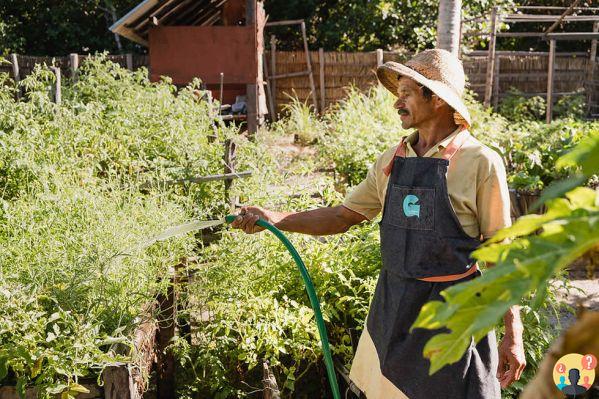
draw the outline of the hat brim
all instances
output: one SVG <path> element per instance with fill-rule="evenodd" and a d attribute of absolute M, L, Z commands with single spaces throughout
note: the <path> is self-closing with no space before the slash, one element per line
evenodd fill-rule
<path fill-rule="evenodd" d="M 379 80 L 384 86 L 396 96 L 398 95 L 399 76 L 404 76 L 412 79 L 422 85 L 427 87 L 435 94 L 461 115 L 464 120 L 468 125 L 467 128 L 471 127 L 471 118 L 468 110 L 460 95 L 453 89 L 449 86 L 439 81 L 431 80 L 414 70 L 402 64 L 394 62 L 388 62 L 378 67 L 376 73 Z"/>

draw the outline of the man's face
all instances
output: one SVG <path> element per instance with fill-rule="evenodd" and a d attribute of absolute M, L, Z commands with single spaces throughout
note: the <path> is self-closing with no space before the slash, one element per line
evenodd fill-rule
<path fill-rule="evenodd" d="M 412 128 L 416 128 L 423 122 L 433 117 L 435 113 L 435 96 L 432 100 L 424 97 L 422 87 L 415 81 L 409 78 L 403 77 L 399 79 L 398 91 L 397 93 L 398 97 L 394 105 L 398 112 L 402 122 L 402 128 L 407 129 Z"/>

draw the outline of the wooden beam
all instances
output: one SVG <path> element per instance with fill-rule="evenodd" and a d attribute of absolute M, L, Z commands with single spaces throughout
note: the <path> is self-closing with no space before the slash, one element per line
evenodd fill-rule
<path fill-rule="evenodd" d="M 209 17 L 205 18 L 201 18 L 197 24 L 195 25 L 204 26 L 210 26 L 212 25 L 220 19 L 222 14 L 221 10 L 215 10 Z"/>
<path fill-rule="evenodd" d="M 205 9 L 199 12 L 188 24 L 189 25 L 206 26 L 210 25 L 214 22 L 219 19 L 222 13 L 222 9 L 221 8 L 227 0 L 220 0 L 220 2 L 216 3 L 210 5 L 206 7 L 207 11 Z"/>
<path fill-rule="evenodd" d="M 383 65 L 384 59 L 384 53 L 382 49 L 377 49 L 376 52 L 376 56 L 377 68 L 382 65 Z"/>
<path fill-rule="evenodd" d="M 504 51 L 496 50 L 496 57 L 511 56 L 549 56 L 549 52 L 522 51 Z M 587 56 L 588 52 L 578 51 L 580 52 L 556 52 L 556 57 L 571 57 L 575 56 L 578 57 L 583 56 Z M 466 56 L 486 56 L 489 52 L 486 50 L 475 50 L 463 54 Z"/>
<path fill-rule="evenodd" d="M 156 334 L 156 353 L 157 357 L 156 366 L 156 393 L 158 398 L 165 399 L 175 399 L 175 360 L 174 355 L 171 351 L 167 349 L 175 335 L 175 331 L 177 316 L 177 298 L 175 286 L 175 276 L 170 281 L 166 294 L 160 294 L 157 299 L 159 308 L 158 318 L 158 330 Z"/>
<path fill-rule="evenodd" d="M 191 4 L 195 2 L 195 0 L 185 0 L 181 2 L 177 5 L 177 6 L 171 9 L 165 14 L 159 19 L 161 19 L 161 23 L 165 26 L 169 26 L 174 19 L 178 16 L 177 13 L 178 12 L 184 9 Z"/>
<path fill-rule="evenodd" d="M 318 113 L 320 109 L 318 104 L 314 79 L 312 71 L 311 58 L 309 50 L 308 45 L 306 30 L 306 26 L 303 20 L 301 24 L 301 29 L 303 40 L 304 49 L 306 57 L 306 61 L 309 75 L 309 80 L 312 93 L 312 97 L 316 113 Z"/>
<path fill-rule="evenodd" d="M 554 69 L 555 63 L 555 53 L 556 41 L 551 39 L 550 44 L 550 53 L 548 65 L 547 93 L 546 112 L 546 122 L 547 124 L 551 123 L 552 118 L 553 98 Z"/>
<path fill-rule="evenodd" d="M 247 129 L 250 134 L 256 134 L 258 127 L 258 108 L 257 104 L 258 98 L 257 88 L 257 84 L 246 84 L 246 95 L 247 117 Z"/>
<path fill-rule="evenodd" d="M 71 53 L 69 56 L 69 63 L 71 72 L 71 76 L 74 81 L 76 81 L 77 77 L 77 73 L 79 66 L 79 55 L 76 53 Z"/>
<path fill-rule="evenodd" d="M 15 81 L 16 95 L 17 100 L 20 99 L 21 95 L 21 91 L 19 86 L 20 78 L 20 74 L 19 67 L 18 58 L 17 54 L 11 54 L 10 57 L 10 61 L 12 65 L 13 80 Z"/>
<path fill-rule="evenodd" d="M 490 38 L 487 60 L 487 71 L 485 91 L 484 102 L 484 107 L 489 107 L 491 99 L 492 93 L 493 78 L 495 58 L 496 39 L 498 14 L 498 7 L 494 6 L 492 10 L 491 15 Z"/>
<path fill-rule="evenodd" d="M 326 107 L 326 97 L 325 92 L 326 88 L 325 83 L 325 64 L 324 49 L 319 47 L 319 75 L 320 95 L 321 107 L 321 111 L 323 114 Z"/>
<path fill-rule="evenodd" d="M 54 83 L 52 93 L 53 91 L 54 102 L 57 104 L 61 104 L 61 69 L 58 67 L 50 67 L 53 72 L 55 76 L 55 81 Z"/>
<path fill-rule="evenodd" d="M 267 361 L 263 361 L 263 389 L 264 387 L 263 399 L 280 399 L 280 392 L 274 375 L 270 369 Z"/>
<path fill-rule="evenodd" d="M 246 25 L 248 26 L 253 25 L 255 26 L 257 22 L 257 13 L 256 0 L 246 0 Z"/>
<path fill-rule="evenodd" d="M 263 83 L 266 87 L 266 93 L 268 101 L 267 103 L 272 121 L 275 121 L 276 116 L 276 112 L 274 108 L 273 96 L 271 84 L 268 80 L 269 75 L 267 58 L 265 53 L 263 53 L 263 69 L 264 79 Z"/>
<path fill-rule="evenodd" d="M 297 24 L 301 24 L 305 21 L 302 19 L 298 19 L 300 20 L 287 20 L 279 21 L 269 22 L 264 26 L 268 27 L 277 26 L 292 25 Z"/>
<path fill-rule="evenodd" d="M 235 174 L 236 164 L 236 145 L 231 139 L 226 139 L 224 145 L 224 153 L 223 157 L 224 169 L 224 175 L 228 175 Z M 231 198 L 230 193 L 230 189 L 232 185 L 232 179 L 226 179 L 224 182 L 224 188 L 225 202 L 230 205 L 230 213 L 233 213 L 235 210 L 235 205 L 237 201 L 235 198 Z"/>
<path fill-rule="evenodd" d="M 307 71 L 303 71 L 288 73 L 277 75 L 273 75 L 269 77 L 269 80 L 274 80 L 287 78 L 303 76 L 306 76 L 310 74 L 310 71 L 305 70 Z"/>
<path fill-rule="evenodd" d="M 595 40 L 599 39 L 599 32 L 567 32 L 565 33 L 553 33 L 547 34 L 547 39 L 552 40 L 575 40 L 573 41 L 582 40 Z"/>
<path fill-rule="evenodd" d="M 133 71 L 133 56 L 131 53 L 127 53 L 126 56 L 126 66 L 128 70 Z"/>
<path fill-rule="evenodd" d="M 568 8 L 569 7 L 551 6 L 516 6 L 517 9 L 521 9 L 544 10 L 564 10 Z M 574 9 L 576 10 L 589 11 L 599 11 L 599 7 L 575 7 Z"/>
<path fill-rule="evenodd" d="M 189 23 L 191 19 L 195 18 L 198 12 L 200 13 L 206 10 L 210 7 L 210 0 L 200 0 L 178 15 L 175 14 L 171 19 L 164 19 L 163 22 L 165 24 L 173 24 L 174 21 L 177 21 L 177 25 L 184 25 Z"/>
<path fill-rule="evenodd" d="M 247 126 L 248 132 L 252 135 L 256 133 L 258 128 L 258 100 L 259 98 L 257 82 L 254 82 L 246 85 Z M 256 29 L 256 36 L 257 34 L 257 17 L 256 0 L 246 0 L 246 26 L 254 26 Z M 257 57 L 257 51 L 256 53 L 256 59 Z"/>
<path fill-rule="evenodd" d="M 501 58 L 497 57 L 494 68 L 495 68 L 493 75 L 494 75 L 493 88 L 493 92 L 492 96 L 493 102 L 493 107 L 496 111 L 498 109 L 499 95 L 499 90 L 500 70 Z"/>
<path fill-rule="evenodd" d="M 276 40 L 275 35 L 271 35 L 270 38 L 271 63 L 271 72 L 272 76 L 276 76 Z M 268 81 L 272 88 L 273 98 L 273 107 L 276 113 L 277 109 L 277 89 L 276 78 Z M 275 121 L 276 119 L 276 115 L 275 116 Z"/>
<path fill-rule="evenodd" d="M 559 19 L 554 22 L 544 33 L 547 34 L 553 32 L 553 31 L 562 21 L 565 17 L 569 15 L 574 11 L 574 7 L 575 7 L 579 4 L 580 0 L 575 0 L 561 15 Z"/>
<path fill-rule="evenodd" d="M 510 14 L 508 15 L 502 16 L 501 20 L 505 22 L 510 22 L 514 23 L 519 22 L 554 22 L 560 19 L 560 15 L 545 15 L 523 14 Z M 589 15 L 576 15 L 574 16 L 567 16 L 562 19 L 562 21 L 569 22 L 591 22 L 599 20 L 599 16 Z"/>
<path fill-rule="evenodd" d="M 597 41 L 595 38 L 591 43 L 589 62 L 587 69 L 587 85 L 591 86 L 590 84 L 594 79 L 594 72 L 597 54 Z M 591 104 L 593 100 L 593 94 L 594 92 L 592 88 L 587 89 L 587 98 L 586 102 L 587 106 L 587 114 L 589 114 L 591 109 Z M 599 22 L 595 22 L 593 26 L 593 32 L 599 32 Z"/>

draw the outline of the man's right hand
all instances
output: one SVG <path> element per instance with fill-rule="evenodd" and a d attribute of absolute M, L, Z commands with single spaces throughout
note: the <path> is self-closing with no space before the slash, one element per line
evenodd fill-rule
<path fill-rule="evenodd" d="M 277 213 L 258 207 L 249 206 L 247 207 L 242 207 L 239 213 L 231 225 L 231 227 L 240 229 L 249 234 L 260 232 L 265 229 L 255 224 L 260 218 L 272 224 L 278 222 Z"/>

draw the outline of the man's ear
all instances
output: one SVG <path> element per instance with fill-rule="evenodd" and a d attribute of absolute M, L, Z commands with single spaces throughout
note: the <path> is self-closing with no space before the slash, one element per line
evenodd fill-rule
<path fill-rule="evenodd" d="M 448 106 L 446 102 L 438 96 L 435 94 L 433 94 L 432 99 L 434 108 L 438 110 L 446 106 Z"/>

